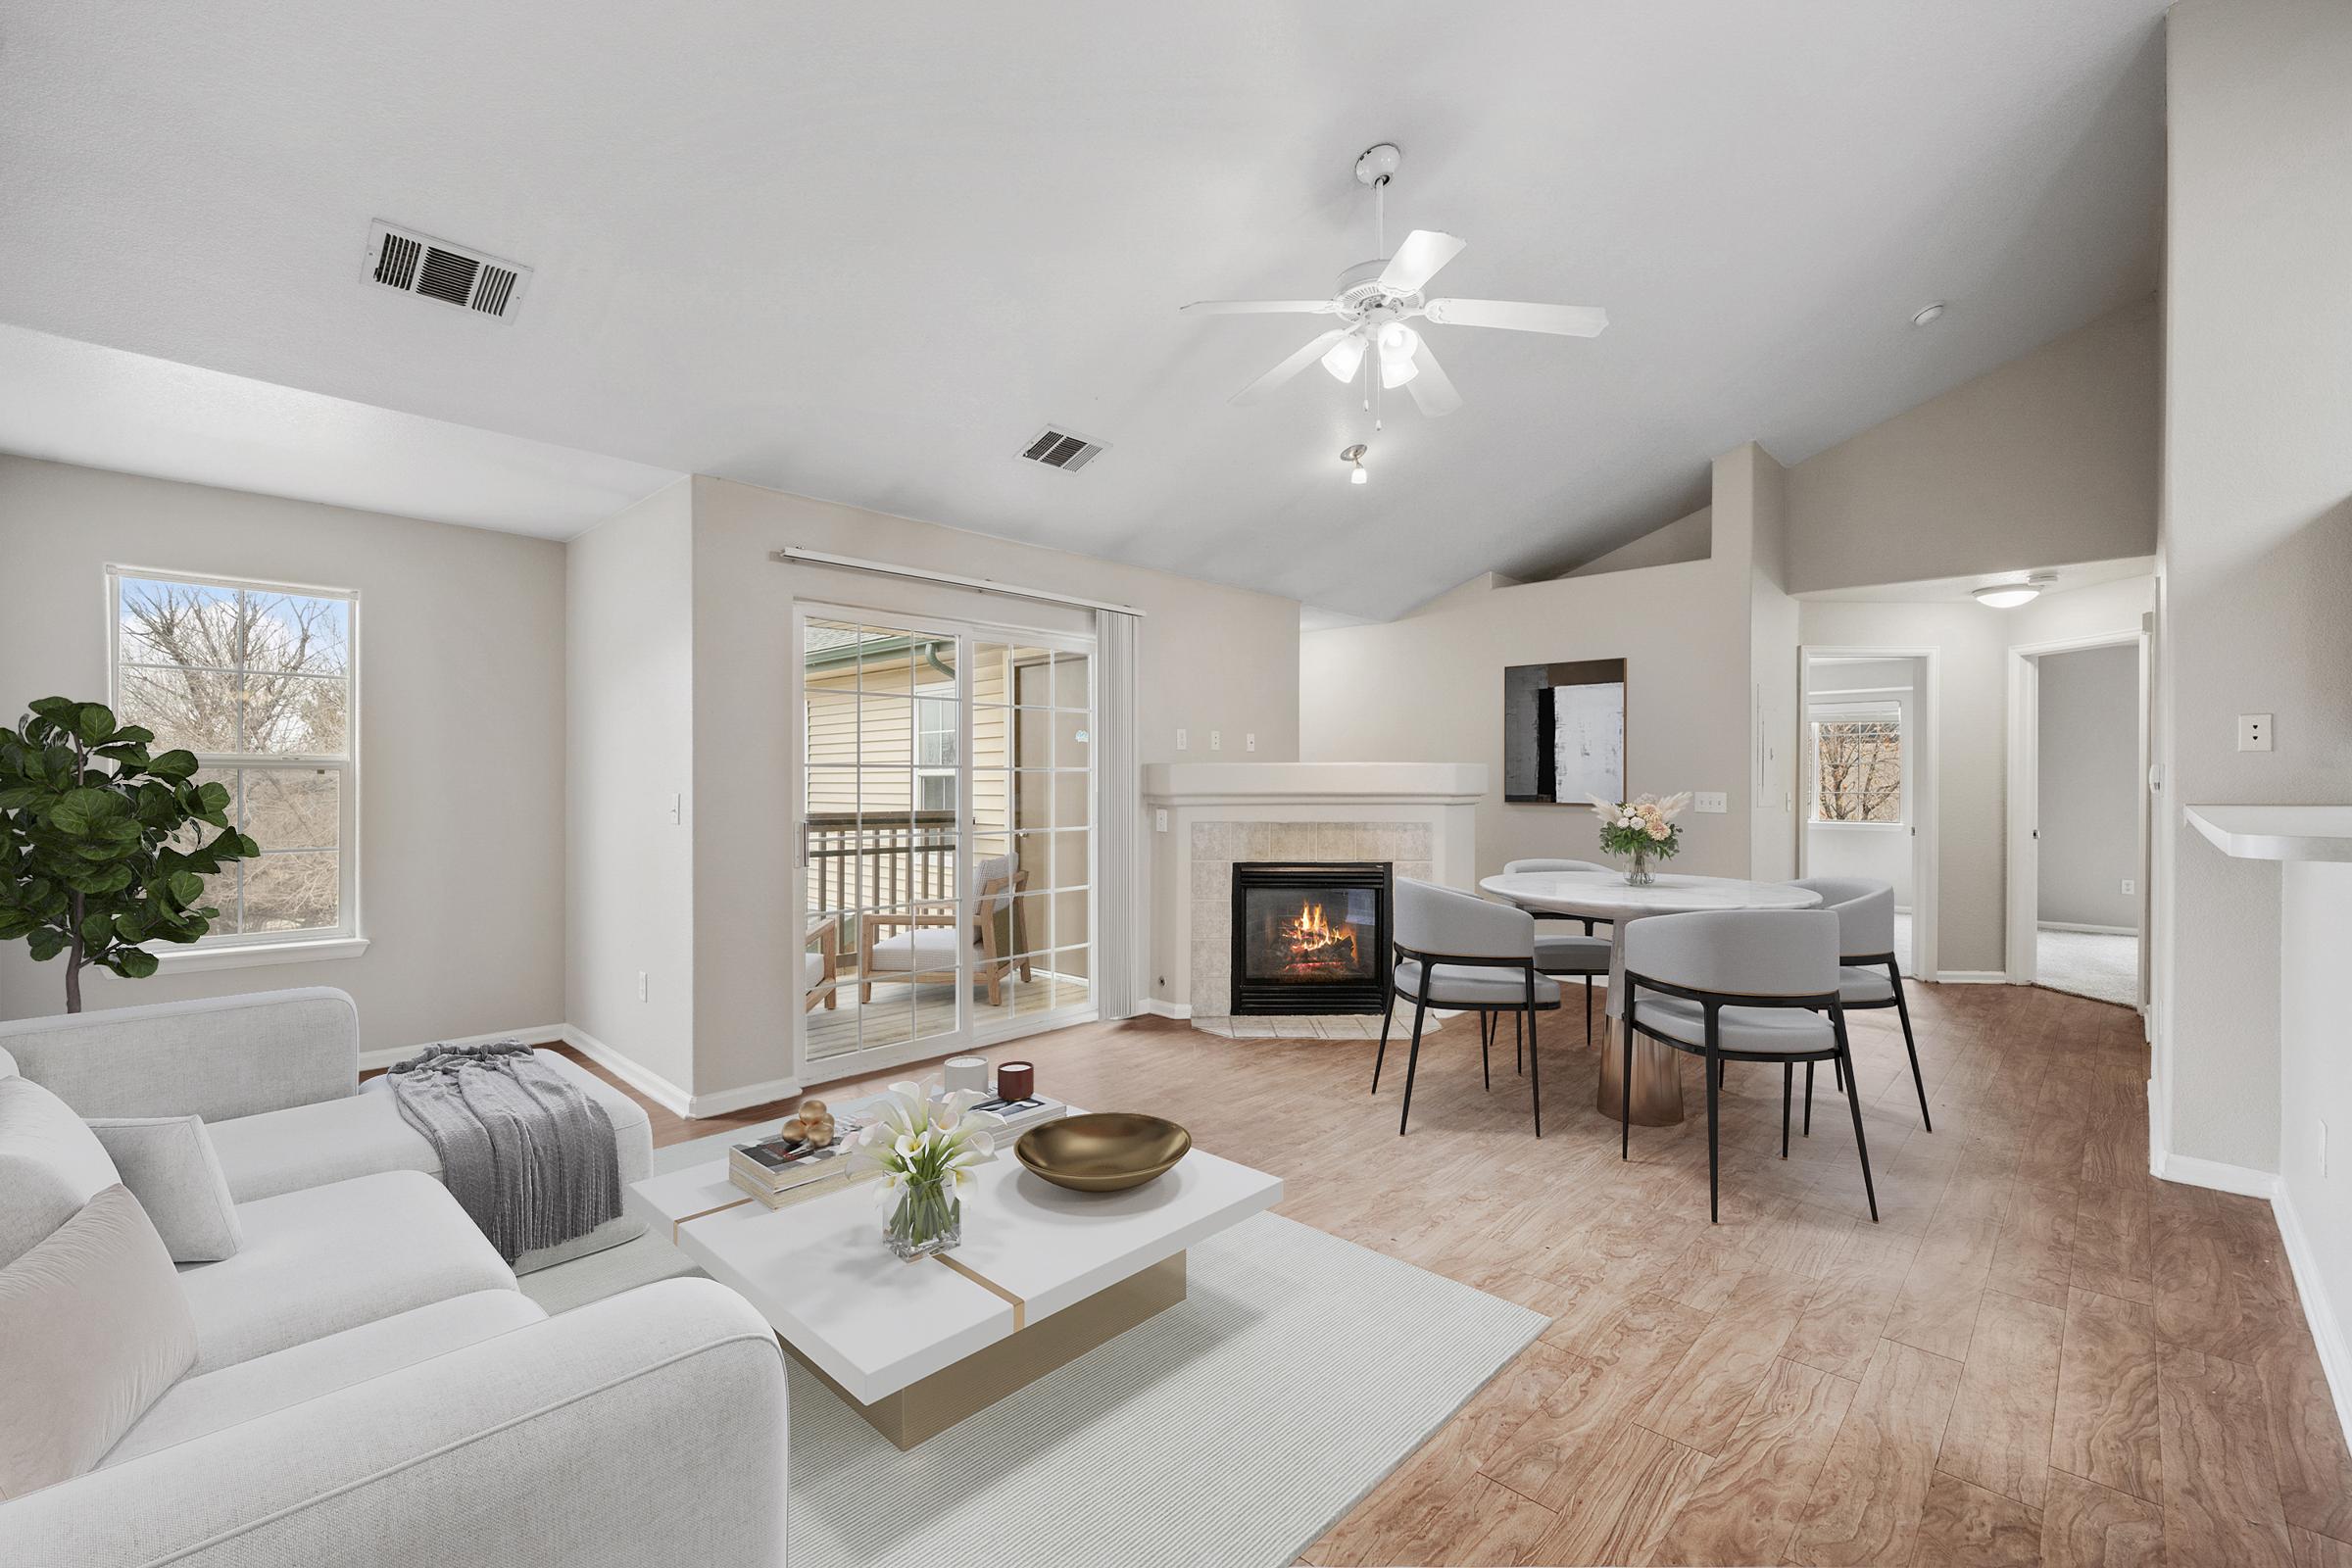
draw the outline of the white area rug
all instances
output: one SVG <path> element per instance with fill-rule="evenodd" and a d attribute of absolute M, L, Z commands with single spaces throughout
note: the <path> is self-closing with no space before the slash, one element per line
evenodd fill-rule
<path fill-rule="evenodd" d="M 1187 1299 L 907 1453 L 899 1450 L 814 1378 L 792 1362 L 789 1524 L 792 1568 L 955 1563 L 956 1568 L 1289 1564 L 1542 1332 L 1545 1316 L 1274 1214 L 1261 1214 L 1191 1250 Z M 684 1260 L 663 1239 L 652 1237 L 528 1277 L 523 1287 L 553 1312 L 679 1270 Z M 679 1169 L 743 1137 L 734 1133 L 655 1152 L 656 1170 Z"/>
<path fill-rule="evenodd" d="M 2137 1005 L 2137 936 L 2054 930 L 2044 927 L 2036 932 L 2035 979 L 2039 986 L 2128 1006 Z"/>

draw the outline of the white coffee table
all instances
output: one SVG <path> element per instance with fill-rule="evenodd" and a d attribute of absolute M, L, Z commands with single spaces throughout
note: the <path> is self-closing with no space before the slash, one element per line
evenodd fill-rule
<path fill-rule="evenodd" d="M 1142 1187 L 1115 1194 L 1070 1193 L 1025 1171 L 1007 1149 L 964 1191 L 962 1244 L 951 1253 L 907 1262 L 895 1258 L 881 1239 L 883 1212 L 870 1182 L 773 1211 L 731 1186 L 723 1159 L 633 1184 L 630 1204 L 670 1231 L 675 1245 L 711 1276 L 745 1296 L 767 1318 L 783 1345 L 903 1449 L 913 1446 L 1185 1298 L 1185 1249 L 1281 1200 L 1281 1179 L 1195 1149 L 1170 1172 Z"/>

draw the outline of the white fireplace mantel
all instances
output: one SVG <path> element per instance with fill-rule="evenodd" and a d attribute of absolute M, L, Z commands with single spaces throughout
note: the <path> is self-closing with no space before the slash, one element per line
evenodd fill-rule
<path fill-rule="evenodd" d="M 1375 803 L 1477 804 L 1485 795 L 1488 769 L 1482 764 L 1379 762 L 1314 763 L 1180 762 L 1148 764 L 1144 769 L 1144 794 L 1161 805 L 1330 802 L 1355 804 Z"/>
<path fill-rule="evenodd" d="M 1174 1017 L 1222 1017 L 1230 1007 L 1230 905 L 1233 863 L 1248 860 L 1377 860 L 1392 864 L 1396 873 L 1469 889 L 1475 881 L 1475 813 L 1487 791 L 1488 769 L 1481 763 L 1262 763 L 1221 762 L 1150 763 L 1143 771 L 1152 872 L 1152 967 L 1149 992 L 1152 1010 Z"/>

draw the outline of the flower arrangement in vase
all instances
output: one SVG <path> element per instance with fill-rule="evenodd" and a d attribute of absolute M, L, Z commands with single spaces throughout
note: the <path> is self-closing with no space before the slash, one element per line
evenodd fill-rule
<path fill-rule="evenodd" d="M 851 1156 L 856 1167 L 882 1171 L 880 1198 L 889 1212 L 882 1234 L 899 1257 L 912 1259 L 949 1250 L 960 1243 L 960 1188 L 973 1180 L 973 1169 L 995 1157 L 995 1136 L 1004 1128 L 1002 1118 L 970 1108 L 987 1097 L 977 1091 L 938 1092 L 936 1087 L 907 1081 L 892 1084 L 876 1112 L 876 1120 L 860 1132 Z"/>
<path fill-rule="evenodd" d="M 1650 886 L 1654 881 L 1653 861 L 1667 859 L 1680 851 L 1680 831 L 1673 821 L 1690 802 L 1690 794 L 1684 792 L 1663 799 L 1645 794 L 1630 802 L 1609 802 L 1597 796 L 1591 797 L 1599 824 L 1600 843 L 1605 853 L 1631 859 L 1624 877 L 1629 886 Z"/>

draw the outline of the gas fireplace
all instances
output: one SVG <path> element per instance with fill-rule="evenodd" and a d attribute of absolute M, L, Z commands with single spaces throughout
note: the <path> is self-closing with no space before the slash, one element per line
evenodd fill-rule
<path fill-rule="evenodd" d="M 1389 961 L 1391 867 L 1388 863 L 1281 863 L 1236 862 L 1232 871 L 1232 1012 L 1236 1014 L 1380 1013 L 1387 1004 L 1384 965 Z"/>

